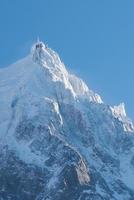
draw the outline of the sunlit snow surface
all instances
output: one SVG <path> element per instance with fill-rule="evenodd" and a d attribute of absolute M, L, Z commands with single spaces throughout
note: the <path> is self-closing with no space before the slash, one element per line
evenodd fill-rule
<path fill-rule="evenodd" d="M 125 108 L 123 103 L 118 106 L 110 106 L 103 103 L 100 96 L 92 91 L 82 80 L 67 71 L 64 65 L 57 54 L 43 43 L 40 42 L 33 45 L 30 55 L 12 65 L 7 68 L 0 70 L 0 148 L 2 153 L 4 147 L 8 146 L 9 151 L 13 151 L 18 158 L 28 165 L 34 165 L 49 171 L 51 176 L 49 177 L 42 193 L 36 195 L 42 198 L 46 199 L 45 194 L 47 190 L 48 199 L 54 199 L 53 194 L 55 190 L 59 191 L 59 196 L 56 198 L 61 200 L 60 193 L 66 193 L 57 185 L 61 182 L 66 189 L 68 182 L 63 173 L 67 165 L 71 171 L 71 166 L 75 165 L 75 171 L 77 175 L 77 181 L 83 188 L 76 198 L 72 193 L 72 199 L 89 199 L 94 192 L 94 200 L 104 199 L 127 200 L 134 198 L 134 138 L 133 136 L 134 130 L 132 122 L 126 115 Z M 52 164 L 47 165 L 48 161 L 53 159 L 54 159 Z M 60 163 L 63 159 L 66 161 Z"/>

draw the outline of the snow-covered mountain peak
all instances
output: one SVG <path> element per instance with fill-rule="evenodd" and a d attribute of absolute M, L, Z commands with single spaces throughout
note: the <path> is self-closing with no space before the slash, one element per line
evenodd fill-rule
<path fill-rule="evenodd" d="M 38 42 L 33 45 L 31 51 L 30 55 L 29 55 L 6 68 L 0 69 L 0 97 L 1 95 L 0 104 L 1 115 L 0 118 L 0 122 L 2 122 L 6 119 L 9 120 L 10 114 L 12 111 L 12 107 L 16 101 L 25 106 L 25 112 L 30 116 L 35 115 L 36 105 L 41 105 L 41 102 L 47 99 L 47 104 L 49 98 L 49 103 L 54 102 L 51 104 L 60 103 L 64 103 L 72 105 L 75 104 L 79 108 L 83 101 L 98 103 L 103 103 L 99 95 L 90 90 L 84 82 L 76 76 L 71 74 L 66 70 L 65 65 L 61 62 L 60 58 L 56 52 L 49 48 L 42 42 Z M 21 109 L 22 105 L 18 108 Z"/>
<path fill-rule="evenodd" d="M 33 62 L 38 64 L 39 65 L 44 68 L 45 71 L 51 76 L 53 81 L 61 84 L 64 85 L 65 88 L 70 91 L 74 99 L 75 98 L 79 98 L 79 97 L 90 100 L 88 101 L 93 101 L 97 103 L 102 103 L 101 97 L 97 94 L 90 90 L 89 89 L 85 83 L 80 79 L 76 77 L 77 76 L 71 74 L 67 71 L 65 66 L 62 62 L 58 54 L 57 53 L 42 42 L 39 41 L 33 45 L 31 51 L 32 58 Z"/>
<path fill-rule="evenodd" d="M 134 132 L 134 127 L 132 122 L 131 119 L 128 118 L 126 112 L 125 108 L 125 104 L 123 103 L 121 103 L 117 106 L 115 106 L 111 107 L 111 110 L 114 117 L 117 118 L 122 122 L 123 122 L 123 125 L 124 131 L 129 132 Z"/>
<path fill-rule="evenodd" d="M 61 61 L 59 55 L 42 42 L 36 42 L 32 47 L 31 51 L 32 61 L 40 66 L 43 71 L 41 72 L 45 74 L 44 75 L 46 79 L 45 79 L 46 81 L 49 77 L 49 81 L 51 79 L 52 82 L 58 83 L 59 82 L 63 84 L 65 88 L 67 88 L 73 92 L 72 86 L 71 85 L 68 79 L 69 74 L 68 73 L 64 65 Z M 73 94 L 74 96 L 76 95 L 74 94 Z"/>
<path fill-rule="evenodd" d="M 126 117 L 125 104 L 124 103 L 120 103 L 118 106 L 114 106 L 113 109 L 114 114 L 119 117 L 119 116 L 122 117 Z"/>
<path fill-rule="evenodd" d="M 43 42 L 39 41 L 35 43 L 34 43 L 31 49 L 31 54 L 33 58 L 34 61 L 38 61 L 43 59 L 43 53 L 44 55 L 46 51 L 47 54 L 47 47 Z"/>
<path fill-rule="evenodd" d="M 33 45 L 30 55 L 17 62 L 9 67 L 4 69 L 0 69 L 0 199 L 27 199 L 54 200 L 65 199 L 76 200 L 80 199 L 87 200 L 94 198 L 94 200 L 106 199 L 107 200 L 127 200 L 133 199 L 134 195 L 134 134 L 134 130 L 132 122 L 127 118 L 124 104 L 112 107 L 103 103 L 100 96 L 92 91 L 81 79 L 67 71 L 58 54 L 49 48 L 43 43 L 39 41 Z"/>
<path fill-rule="evenodd" d="M 48 67 L 52 69 L 52 68 L 56 70 L 56 69 L 59 70 L 63 71 L 65 74 L 65 70 L 66 71 L 64 66 L 60 59 L 59 55 L 45 44 L 43 42 L 39 41 L 37 43 L 33 44 L 32 48 L 31 49 L 31 54 L 34 62 L 35 62 L 46 67 Z"/>

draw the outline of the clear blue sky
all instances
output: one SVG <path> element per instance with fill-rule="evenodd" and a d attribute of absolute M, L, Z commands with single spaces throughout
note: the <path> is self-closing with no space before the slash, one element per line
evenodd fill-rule
<path fill-rule="evenodd" d="M 134 83 L 134 0 L 0 0 L 0 67 L 4 67 L 20 58 L 26 56 L 31 45 L 36 40 L 37 35 L 39 37 L 60 54 L 61 58 L 69 69 L 86 81 L 90 88 L 101 94 L 104 100 L 108 104 L 118 104 L 123 101 L 125 102 L 128 115 L 134 119 L 134 93 L 133 89 Z"/>

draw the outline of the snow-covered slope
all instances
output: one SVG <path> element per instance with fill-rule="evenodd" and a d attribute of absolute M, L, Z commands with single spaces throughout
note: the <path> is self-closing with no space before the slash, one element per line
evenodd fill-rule
<path fill-rule="evenodd" d="M 123 103 L 118 106 L 112 107 L 103 103 L 100 96 L 87 87 L 83 81 L 67 71 L 64 65 L 57 54 L 43 43 L 39 42 L 32 46 L 31 52 L 28 56 L 5 69 L 0 69 L 0 199 L 7 199 L 16 200 L 20 199 L 37 200 L 60 200 L 64 199 L 77 200 L 91 200 L 89 199 L 99 200 L 104 199 L 109 200 L 129 200 L 134 198 L 134 128 L 131 120 L 126 116 L 125 107 Z"/>

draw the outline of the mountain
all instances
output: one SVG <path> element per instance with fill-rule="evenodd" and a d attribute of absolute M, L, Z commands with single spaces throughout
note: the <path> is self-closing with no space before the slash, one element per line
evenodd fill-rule
<path fill-rule="evenodd" d="M 132 121 L 126 115 L 124 103 L 113 107 L 104 103 L 99 95 L 95 93 L 80 79 L 74 75 L 69 73 L 60 59 L 57 53 L 56 53 L 42 42 L 37 42 L 33 46 L 29 55 L 23 59 L 8 67 L 0 70 L 0 200 L 99 200 L 134 200 L 134 129 Z"/>

